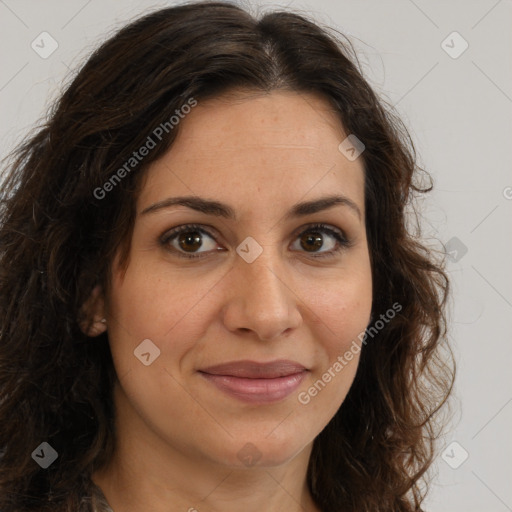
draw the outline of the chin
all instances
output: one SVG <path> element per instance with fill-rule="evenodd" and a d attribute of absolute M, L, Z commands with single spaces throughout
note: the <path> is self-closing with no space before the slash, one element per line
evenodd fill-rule
<path fill-rule="evenodd" d="M 264 468 L 277 467 L 287 463 L 312 444 L 302 440 L 288 438 L 284 439 L 279 438 L 269 439 L 265 433 L 258 436 L 232 439 L 229 446 L 225 446 L 221 451 L 220 457 L 214 457 L 216 461 L 226 466 L 237 468 L 250 468 L 255 467 Z"/>

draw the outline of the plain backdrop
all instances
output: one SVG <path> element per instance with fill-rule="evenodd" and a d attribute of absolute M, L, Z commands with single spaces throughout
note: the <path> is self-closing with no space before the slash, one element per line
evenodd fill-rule
<path fill-rule="evenodd" d="M 452 424 L 441 444 L 444 451 L 437 459 L 433 471 L 434 481 L 426 509 L 431 512 L 512 512 L 512 386 L 511 381 L 512 339 L 512 83 L 512 2 L 508 0 L 449 1 L 431 0 L 307 0 L 280 4 L 261 1 L 246 2 L 255 13 L 270 9 L 290 9 L 309 16 L 346 34 L 356 47 L 367 79 L 384 99 L 394 106 L 410 130 L 419 155 L 419 163 L 432 174 L 435 189 L 421 201 L 424 235 L 429 243 L 445 249 L 449 256 L 448 272 L 452 280 L 453 293 L 450 308 L 450 336 L 459 363 Z M 0 0 L 0 107 L 1 111 L 0 144 L 1 157 L 23 140 L 32 125 L 41 118 L 80 64 L 99 43 L 136 16 L 174 2 L 94 0 Z M 50 56 L 45 53 L 57 46 Z"/>

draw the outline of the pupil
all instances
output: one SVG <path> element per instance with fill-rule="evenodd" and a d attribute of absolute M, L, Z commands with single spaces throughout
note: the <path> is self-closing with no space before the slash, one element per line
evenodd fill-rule
<path fill-rule="evenodd" d="M 190 232 L 186 234 L 182 234 L 179 238 L 179 243 L 182 249 L 187 249 L 193 249 L 192 250 L 200 248 L 202 244 L 200 234 L 197 232 Z"/>
<path fill-rule="evenodd" d="M 313 249 L 317 249 L 321 248 L 323 242 L 321 236 L 317 234 L 313 235 L 305 235 L 302 240 L 307 244 L 314 244 L 313 245 Z M 307 250 L 310 250 L 306 247 L 303 247 Z M 310 246 L 311 249 L 311 245 Z"/>

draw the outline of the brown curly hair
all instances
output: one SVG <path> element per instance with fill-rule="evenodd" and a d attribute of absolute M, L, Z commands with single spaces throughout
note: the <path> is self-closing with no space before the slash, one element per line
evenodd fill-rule
<path fill-rule="evenodd" d="M 92 54 L 37 131 L 13 153 L 6 169 L 0 199 L 0 509 L 4 512 L 39 510 L 90 511 L 90 475 L 109 461 L 114 449 L 114 417 L 111 391 L 116 377 L 106 332 L 93 340 L 79 329 L 80 308 L 97 283 L 109 288 L 113 257 L 119 246 L 128 255 L 138 187 L 147 166 L 170 148 L 180 128 L 170 131 L 153 151 L 101 201 L 94 194 L 143 142 L 151 129 L 168 119 L 186 98 L 207 99 L 234 88 L 268 92 L 279 89 L 319 93 L 333 106 L 346 132 L 355 134 L 364 144 L 366 230 L 372 264 L 373 292 L 372 314 L 375 319 L 397 301 L 403 309 L 363 348 L 356 377 L 341 408 L 314 441 L 307 477 L 312 496 L 321 510 L 352 512 L 418 512 L 426 493 L 424 479 L 435 455 L 435 441 L 440 432 L 439 411 L 452 390 L 455 367 L 447 340 L 446 311 L 449 283 L 442 260 L 421 242 L 417 213 L 413 226 L 414 194 L 429 192 L 433 186 L 422 187 L 415 181 L 419 171 L 412 139 L 392 108 L 378 98 L 364 78 L 351 43 L 339 33 L 292 12 L 270 12 L 257 19 L 242 8 L 226 2 L 192 2 L 152 12 L 121 29 Z M 42 470 L 30 455 L 45 440 L 59 453 L 56 463 Z"/>

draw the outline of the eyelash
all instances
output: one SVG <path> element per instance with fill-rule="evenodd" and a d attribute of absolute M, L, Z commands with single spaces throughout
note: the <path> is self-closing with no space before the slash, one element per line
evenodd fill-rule
<path fill-rule="evenodd" d="M 298 233 L 297 238 L 310 231 L 317 232 L 326 233 L 334 238 L 339 243 L 336 249 L 317 254 L 311 253 L 312 257 L 318 259 L 332 257 L 342 251 L 352 246 L 352 242 L 347 239 L 340 230 L 335 229 L 324 224 L 313 224 L 308 226 L 302 231 Z M 214 235 L 197 224 L 188 224 L 178 227 L 163 235 L 160 240 L 161 245 L 166 246 L 175 238 L 180 234 L 184 232 L 195 231 L 207 235 L 213 239 L 215 239 Z M 188 259 L 195 259 L 207 257 L 211 251 L 200 253 L 184 253 L 172 247 L 172 251 L 180 257 Z"/>

